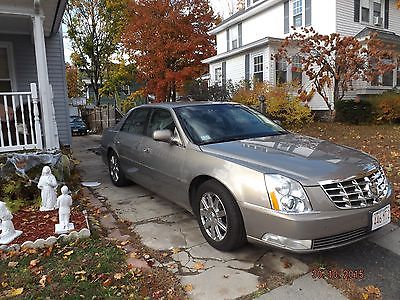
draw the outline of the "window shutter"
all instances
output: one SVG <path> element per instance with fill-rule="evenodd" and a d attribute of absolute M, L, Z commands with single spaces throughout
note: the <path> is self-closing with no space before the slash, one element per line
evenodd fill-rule
<path fill-rule="evenodd" d="M 389 29 L 389 0 L 385 0 L 385 4 L 384 19 L 384 27 L 385 29 Z"/>
<path fill-rule="evenodd" d="M 231 50 L 230 49 L 230 42 L 229 27 L 226 31 L 227 41 L 227 51 Z"/>
<path fill-rule="evenodd" d="M 354 22 L 360 22 L 360 0 L 355 0 L 354 3 Z"/>
<path fill-rule="evenodd" d="M 305 26 L 310 26 L 311 24 L 311 19 L 312 21 L 311 14 L 311 0 L 305 0 Z"/>
<path fill-rule="evenodd" d="M 226 62 L 222 62 L 222 85 L 225 86 L 226 86 L 226 81 L 227 83 L 226 76 Z"/>
<path fill-rule="evenodd" d="M 250 56 L 251 55 L 247 54 L 245 56 L 245 81 L 248 82 L 249 82 L 250 78 Z"/>
<path fill-rule="evenodd" d="M 243 46 L 242 45 L 242 23 L 239 23 L 238 26 L 238 39 L 239 47 Z"/>
<path fill-rule="evenodd" d="M 284 4 L 284 34 L 289 33 L 289 1 L 285 1 Z"/>

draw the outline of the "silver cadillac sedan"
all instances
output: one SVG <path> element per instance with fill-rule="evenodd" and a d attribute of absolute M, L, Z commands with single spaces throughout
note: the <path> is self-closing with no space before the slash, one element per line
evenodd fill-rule
<path fill-rule="evenodd" d="M 111 179 L 116 186 L 121 186 L 133 181 L 189 210 L 197 218 L 201 231 L 208 243 L 217 249 L 227 251 L 240 247 L 248 241 L 274 246 L 296 252 L 309 252 L 339 247 L 362 239 L 390 222 L 390 203 L 393 196 L 391 185 L 378 161 L 364 152 L 318 139 L 290 133 L 255 110 L 236 103 L 214 103 L 210 102 L 182 103 L 177 102 L 145 105 L 134 108 L 115 127 L 104 132 L 101 144 L 102 158 L 108 166 Z"/>

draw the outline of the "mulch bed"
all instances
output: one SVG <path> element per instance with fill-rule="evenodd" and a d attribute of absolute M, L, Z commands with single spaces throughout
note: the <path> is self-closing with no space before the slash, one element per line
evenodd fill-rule
<path fill-rule="evenodd" d="M 59 236 L 55 234 L 55 226 L 58 222 L 58 210 L 48 211 L 43 212 L 41 211 L 30 209 L 25 209 L 13 214 L 13 223 L 16 230 L 24 231 L 18 238 L 11 242 L 11 244 L 21 244 L 27 241 L 31 241 L 33 242 L 39 239 L 46 239 L 52 236 Z M 75 231 L 79 232 L 82 229 L 87 227 L 85 218 L 84 214 L 80 211 L 76 209 L 72 209 L 71 214 L 71 220 L 75 227 Z"/>

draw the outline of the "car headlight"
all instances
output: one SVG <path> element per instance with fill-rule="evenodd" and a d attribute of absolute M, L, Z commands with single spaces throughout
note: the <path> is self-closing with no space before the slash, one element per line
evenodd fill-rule
<path fill-rule="evenodd" d="M 284 176 L 276 174 L 265 174 L 265 180 L 268 193 L 271 204 L 271 207 L 275 210 L 285 213 L 304 213 L 311 212 L 312 208 L 309 200 L 301 184 L 296 181 Z"/>

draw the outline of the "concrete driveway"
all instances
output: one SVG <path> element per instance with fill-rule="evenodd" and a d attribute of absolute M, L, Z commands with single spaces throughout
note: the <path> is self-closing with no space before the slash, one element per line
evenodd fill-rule
<path fill-rule="evenodd" d="M 175 249 L 172 262 L 158 266 L 168 268 L 177 274 L 193 299 L 233 299 L 247 296 L 256 297 L 272 288 L 274 290 L 261 296 L 264 299 L 272 299 L 296 297 L 298 299 L 346 299 L 341 292 L 322 279 L 312 279 L 312 271 L 309 266 L 325 261 L 329 261 L 348 269 L 363 269 L 366 274 L 365 278 L 356 283 L 360 286 L 372 284 L 380 288 L 387 299 L 400 294 L 399 273 L 400 275 L 400 229 L 392 224 L 380 231 L 371 239 L 342 249 L 317 254 L 298 256 L 279 251 L 266 247 L 261 247 L 250 244 L 239 250 L 231 253 L 220 252 L 208 245 L 202 236 L 195 219 L 192 215 L 174 204 L 135 184 L 121 188 L 114 187 L 109 179 L 108 170 L 96 153 L 101 137 L 94 135 L 73 138 L 73 154 L 80 162 L 79 168 L 84 181 L 94 181 L 102 184 L 94 188 L 96 192 L 106 198 L 107 202 L 121 219 L 133 222 L 131 229 L 140 235 L 143 243 L 147 246 L 157 250 Z M 259 280 L 268 281 L 268 289 L 260 290 Z"/>

